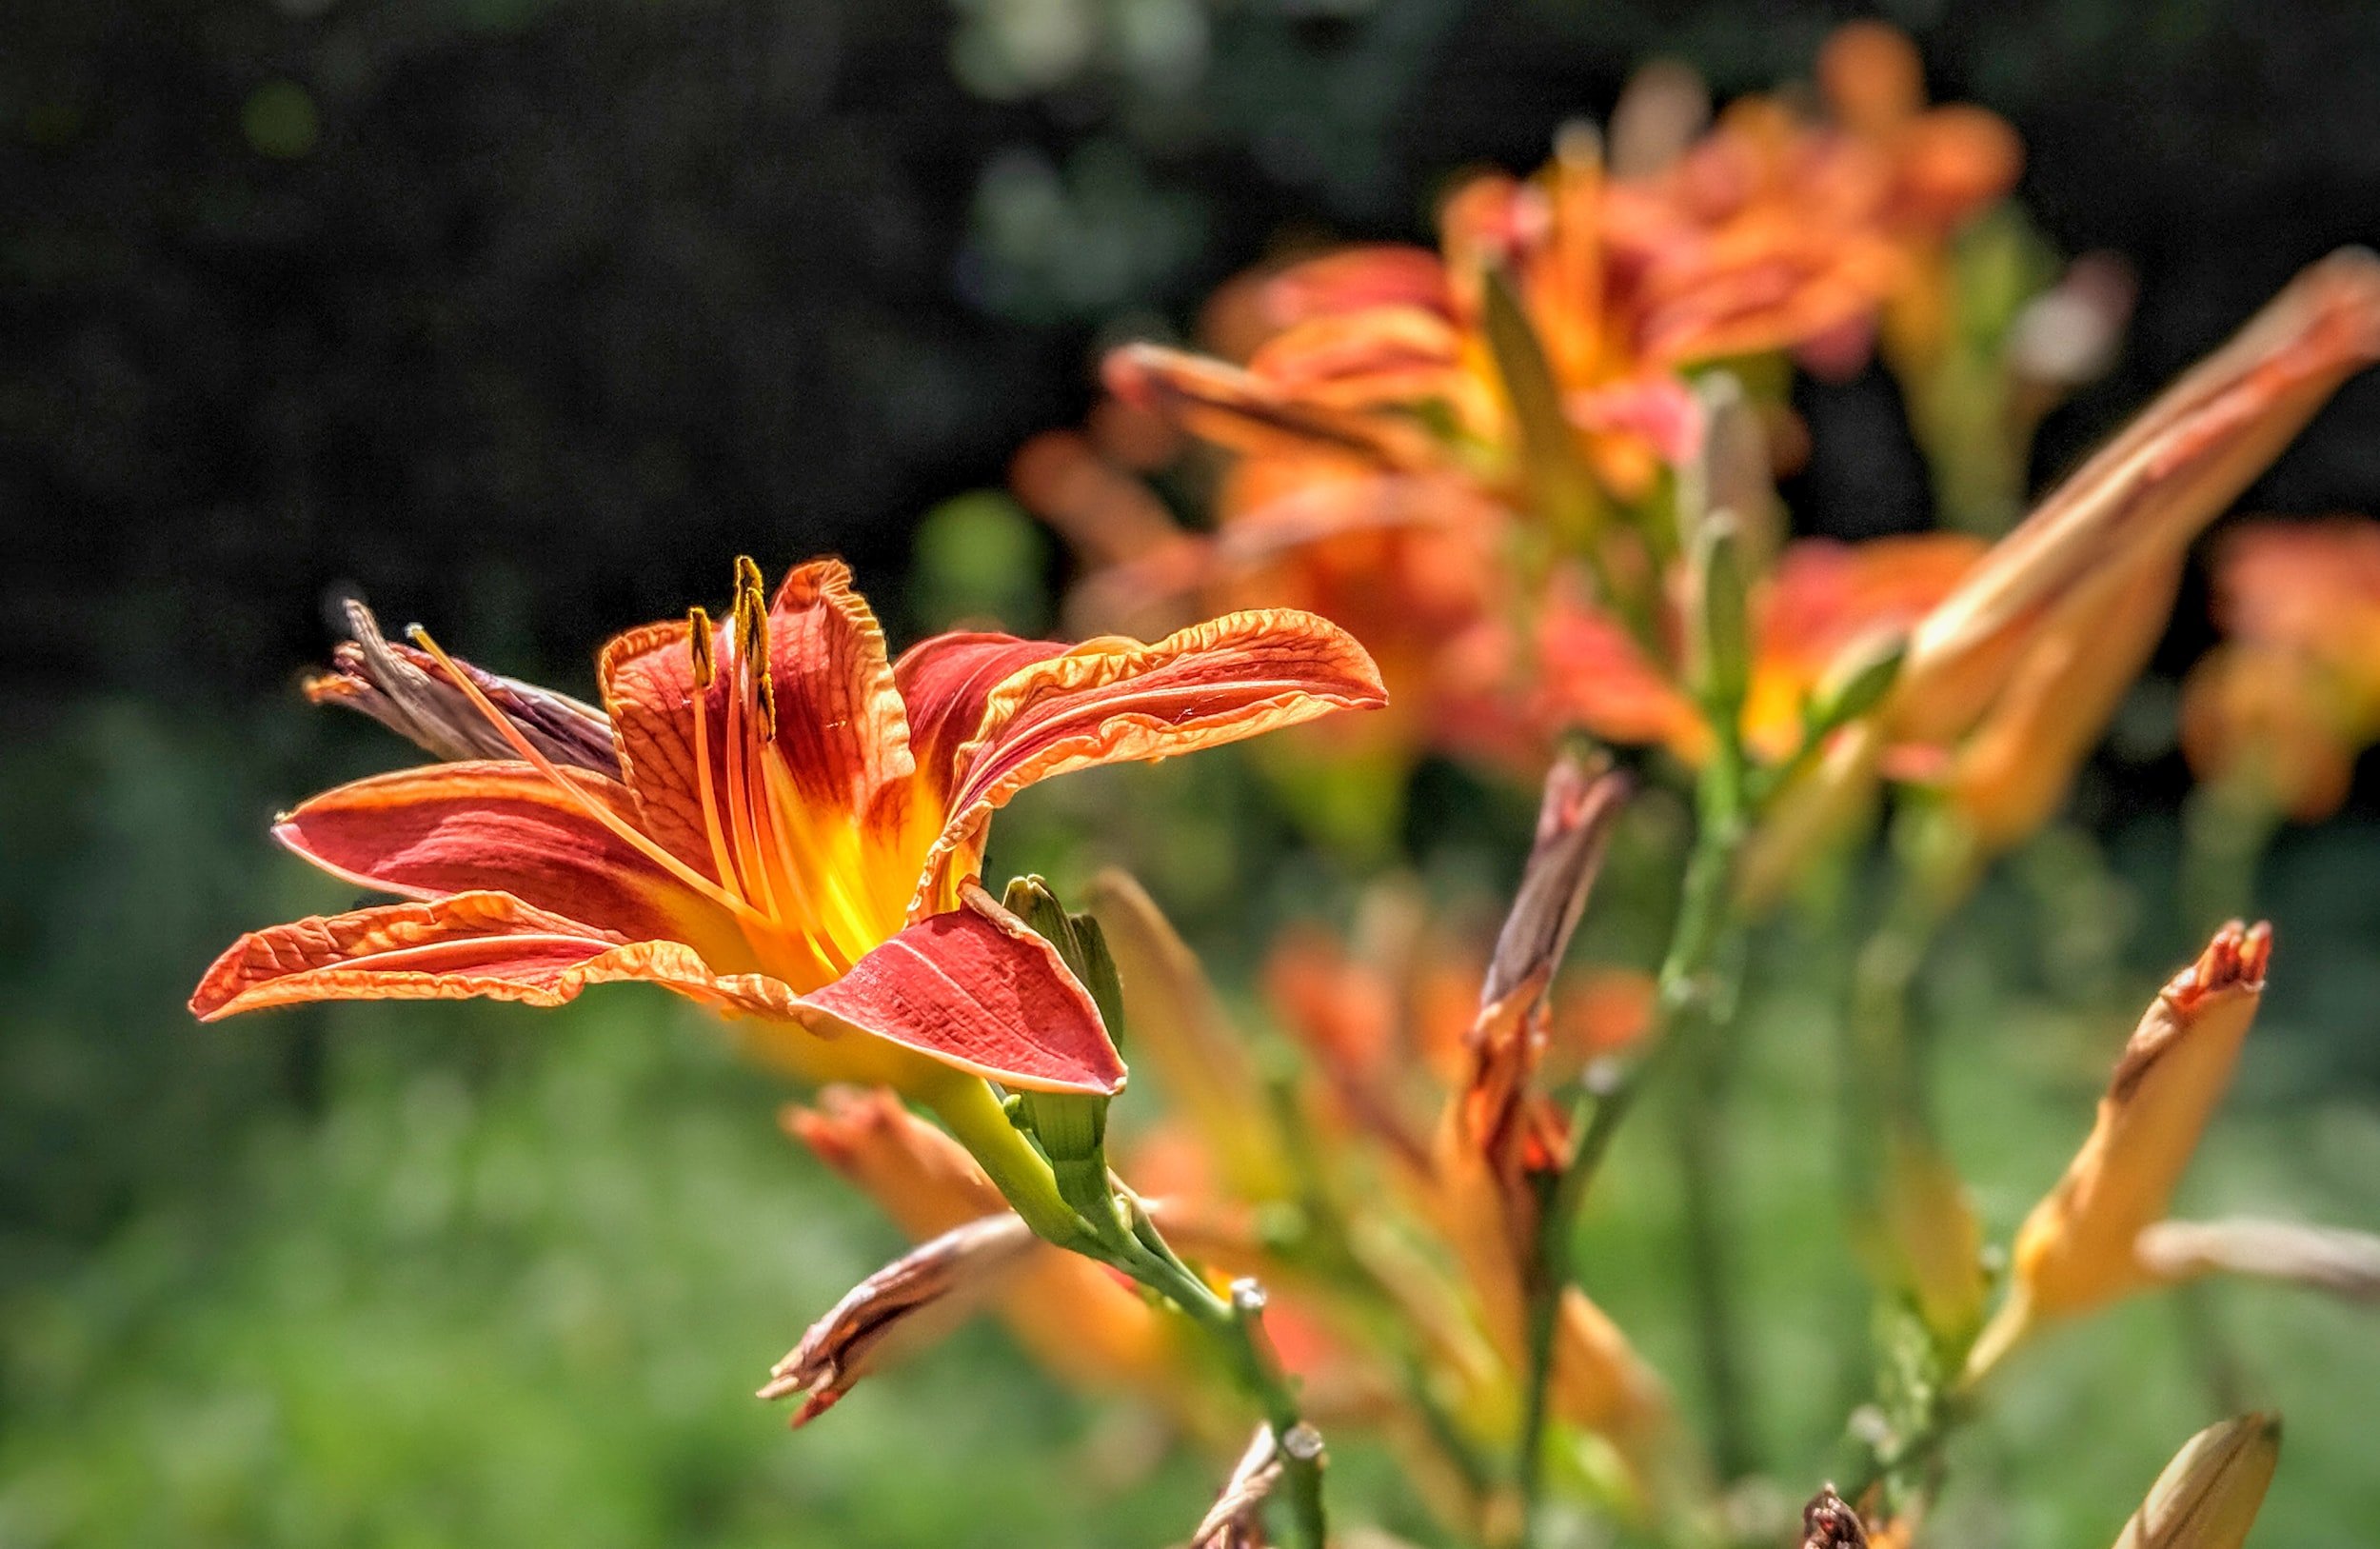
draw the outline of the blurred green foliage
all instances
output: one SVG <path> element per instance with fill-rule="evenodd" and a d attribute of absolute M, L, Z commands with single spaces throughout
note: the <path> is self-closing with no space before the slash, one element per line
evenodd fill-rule
<path fill-rule="evenodd" d="M 1326 233 L 1416 237 L 1441 180 L 1476 160 L 1530 165 L 1563 118 L 1604 110 L 1635 60 L 1676 52 L 1733 90 L 1799 71 L 1837 7 L 1347 0 L 903 0 L 882 6 L 583 0 L 23 0 L 1 50 L 0 516 L 11 535 L 0 643 L 0 1545 L 1153 1545 L 1179 1539 L 1213 1483 L 1213 1460 L 1165 1460 L 1130 1410 L 1055 1391 L 986 1328 L 857 1394 L 798 1438 L 747 1395 L 779 1351 L 898 1239 L 775 1130 L 776 1085 L 732 1063 L 701 1017 L 629 990 L 551 1015 L 481 1006 L 313 1008 L 200 1030 L 181 1003 L 209 957 L 242 928 L 350 902 L 263 838 L 277 804 L 407 756 L 369 727 L 303 710 L 288 681 L 319 649 L 318 599 L 347 581 L 490 664 L 580 688 L 601 635 L 722 590 L 728 555 L 847 550 L 905 633 L 960 619 L 1043 626 L 1052 546 L 1003 504 L 971 499 L 1022 435 L 1077 415 L 1105 330 L 1184 323 L 1207 288 L 1277 244 Z M 2362 114 L 2380 44 L 2370 9 L 2035 3 L 1989 8 L 1889 7 L 1917 30 L 1940 86 L 2008 112 L 2033 147 L 2025 197 L 2059 248 L 2118 248 L 2143 268 L 2141 326 L 2124 367 L 2047 428 L 2045 462 L 2063 462 L 2311 255 L 2369 231 L 2380 164 Z M 1990 894 L 1926 982 L 1950 1140 L 2002 1233 L 2061 1166 L 2150 978 L 2173 963 L 2171 715 L 2148 693 L 2079 803 L 2091 828 L 2048 836 Z M 1203 759 L 1054 784 L 1011 814 L 995 859 L 1072 883 L 1107 861 L 1141 871 L 1220 963 L 1248 964 L 1283 919 L 1339 911 L 1367 864 L 1407 848 L 1449 906 L 1491 917 L 1530 804 L 1433 765 L 1399 809 L 1361 784 L 1286 792 L 1240 760 Z M 2184 1203 L 2380 1225 L 2378 829 L 2363 815 L 2282 842 L 2264 877 L 2280 941 L 2272 1004 Z M 1834 1352 L 1860 1319 L 1810 1110 L 1828 1087 L 1829 943 L 1787 939 L 1759 967 L 1784 993 L 1755 1027 L 1742 1090 L 1740 1252 L 1764 1313 L 1761 1437 L 1790 1491 L 1819 1470 L 1854 1388 Z M 2211 1416 L 2171 1304 L 2152 1300 L 2069 1332 L 2012 1373 L 1946 1506 L 1956 1542 L 2101 1545 L 2178 1439 Z M 2290 1435 L 2263 1540 L 2365 1542 L 2380 1520 L 2363 1408 L 2380 1375 L 2369 1321 L 2276 1291 L 2230 1289 L 2213 1307 Z M 1626 1140 L 1581 1241 L 1584 1281 L 1668 1367 L 1684 1370 L 1670 1182 L 1646 1133 Z M 1927 499 L 1888 388 L 1876 378 L 1803 392 L 1820 451 L 1793 496 L 1806 526 L 1848 534 L 1917 525 Z M 2366 382 L 2262 487 L 2257 503 L 2315 510 L 2380 490 Z M 1600 955 L 1639 960 L 1656 948 L 1675 833 L 1656 810 L 1627 837 L 1588 934 Z M 1051 1490 L 1060 1475 L 1094 1487 L 1087 1516 Z"/>

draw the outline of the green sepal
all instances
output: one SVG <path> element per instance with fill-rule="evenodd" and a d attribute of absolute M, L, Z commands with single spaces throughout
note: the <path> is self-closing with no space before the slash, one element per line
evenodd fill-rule
<path fill-rule="evenodd" d="M 1811 737 L 1822 737 L 1877 708 L 1896 682 L 1909 649 L 1906 638 L 1888 638 L 1836 660 L 1811 694 L 1804 710 L 1805 728 Z"/>
<path fill-rule="evenodd" d="M 1026 1091 L 1014 1094 L 1015 1114 L 1049 1161 L 1061 1198 L 1099 1230 L 1115 1219 L 1115 1203 L 1103 1149 L 1109 1098 L 1085 1094 Z M 1049 943 L 1093 1000 L 1112 1042 L 1118 1040 L 1122 1024 L 1121 983 L 1115 963 L 1098 924 L 1089 916 L 1070 914 L 1043 878 L 1029 876 L 1013 880 L 1004 892 L 1003 906 Z"/>

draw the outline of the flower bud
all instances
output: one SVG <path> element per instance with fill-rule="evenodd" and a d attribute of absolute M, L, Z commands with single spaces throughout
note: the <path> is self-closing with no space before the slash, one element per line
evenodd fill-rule
<path fill-rule="evenodd" d="M 2143 1230 L 2159 1220 L 2230 1078 L 2260 1001 L 2271 946 L 2269 926 L 2244 927 L 2235 922 L 2219 931 L 2196 963 L 2167 984 L 2146 1013 L 2115 1067 L 2092 1133 L 2059 1182 L 2027 1218 L 2015 1240 L 2011 1298 L 1978 1341 L 1968 1365 L 1971 1377 L 1981 1375 L 2040 1320 L 2084 1311 L 2157 1281 L 2135 1249 Z"/>
<path fill-rule="evenodd" d="M 2256 1412 L 2211 1426 L 2192 1437 L 2169 1463 L 2116 1540 L 2115 1549 L 2238 1549 L 2247 1538 L 2277 1463 L 2282 1427 L 2276 1415 Z"/>

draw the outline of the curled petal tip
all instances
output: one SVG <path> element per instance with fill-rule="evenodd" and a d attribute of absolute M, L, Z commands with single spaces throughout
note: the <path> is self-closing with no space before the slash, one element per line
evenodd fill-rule
<path fill-rule="evenodd" d="M 2167 999 L 2182 1011 L 2192 1010 L 2208 996 L 2235 987 L 2253 993 L 2262 989 L 2271 956 L 2271 933 L 2269 923 L 2260 922 L 2251 927 L 2235 919 L 2219 929 L 2195 963 L 2178 974 L 2166 990 Z"/>

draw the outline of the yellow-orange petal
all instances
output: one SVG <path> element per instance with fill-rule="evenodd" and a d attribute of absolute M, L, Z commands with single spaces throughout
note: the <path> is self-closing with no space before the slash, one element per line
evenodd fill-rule
<path fill-rule="evenodd" d="M 1917 741 L 1943 743 L 1972 725 L 2013 671 L 2028 630 L 2060 602 L 2113 566 L 2185 547 L 2273 458 L 2341 383 L 2380 357 L 2380 261 L 2362 249 L 2343 249 L 2302 272 L 2226 345 L 2182 377 L 2002 539 L 1917 629 L 1892 706 L 1897 732 Z"/>
<path fill-rule="evenodd" d="M 960 749 L 946 824 L 927 857 L 920 896 L 929 896 L 945 870 L 972 870 L 991 813 L 1027 785 L 1054 775 L 1098 765 L 1162 758 L 1232 742 L 1342 710 L 1378 707 L 1387 698 L 1370 656 L 1343 629 L 1312 615 L 1284 609 L 1226 615 L 1150 645 L 1115 637 L 1092 640 L 1017 669 L 991 690 L 974 736 Z"/>
<path fill-rule="evenodd" d="M 1440 313 L 1412 307 L 1382 307 L 1314 319 L 1283 331 L 1259 348 L 1249 363 L 1249 373 L 1300 402 L 1332 409 L 1363 410 L 1416 406 L 1434 400 L 1452 400 L 1459 394 L 1463 342 L 1454 325 Z"/>
<path fill-rule="evenodd" d="M 1977 840 L 1991 849 L 2008 847 L 2032 833 L 2052 817 L 2132 682 L 2148 663 L 2164 633 L 2180 580 L 2179 556 L 2152 555 L 2077 592 L 2040 629 L 1997 699 L 1953 760 L 1946 786 Z"/>
<path fill-rule="evenodd" d="M 1446 314 L 1452 307 L 1446 273 L 1438 255 L 1423 248 L 1394 245 L 1370 245 L 1345 248 L 1293 265 L 1262 282 L 1261 306 L 1265 322 L 1274 329 L 1284 329 L 1314 318 L 1345 314 L 1385 306 L 1414 307 Z"/>
<path fill-rule="evenodd" d="M 2181 745 L 2193 775 L 2202 782 L 2244 782 L 2271 809 L 2303 823 L 2317 823 L 2338 812 L 2350 793 L 2356 749 L 2347 731 L 2341 698 L 2323 665 L 2297 652 L 2232 643 L 2218 646 L 2193 665 L 2183 683 Z"/>

